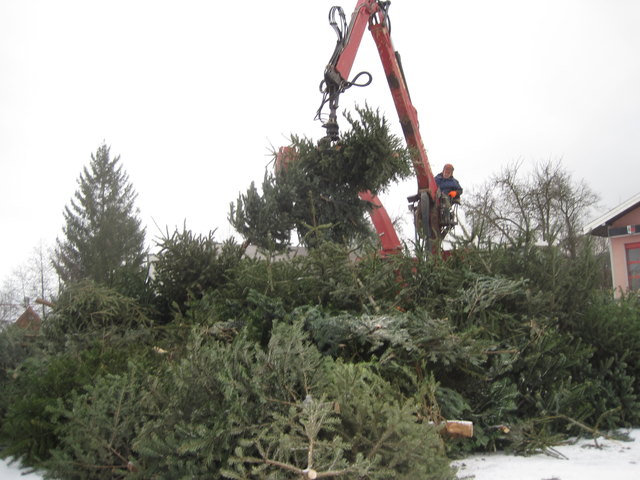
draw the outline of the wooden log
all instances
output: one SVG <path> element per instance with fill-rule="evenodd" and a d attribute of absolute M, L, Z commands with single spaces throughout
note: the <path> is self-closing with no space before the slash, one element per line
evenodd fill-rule
<path fill-rule="evenodd" d="M 473 422 L 469 421 L 455 420 L 446 420 L 441 430 L 441 434 L 446 437 L 451 438 L 469 438 L 473 437 Z"/>
<path fill-rule="evenodd" d="M 52 308 L 55 307 L 55 304 L 46 300 L 41 298 L 37 298 L 35 301 L 36 303 L 44 305 Z"/>

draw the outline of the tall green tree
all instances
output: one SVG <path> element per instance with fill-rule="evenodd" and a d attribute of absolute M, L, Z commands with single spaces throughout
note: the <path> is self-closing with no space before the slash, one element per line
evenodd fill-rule
<path fill-rule="evenodd" d="M 134 203 L 137 196 L 127 174 L 120 163 L 120 156 L 110 157 L 110 148 L 103 144 L 91 158 L 89 166 L 84 168 L 78 180 L 79 187 L 69 205 L 65 207 L 64 213 L 65 225 L 63 229 L 65 239 L 57 239 L 53 264 L 61 279 L 67 283 L 87 279 L 109 286 L 120 286 L 126 278 L 140 278 L 146 254 L 144 243 L 145 239 L 145 231 L 138 216 L 139 212 Z"/>
<path fill-rule="evenodd" d="M 315 248 L 324 241 L 348 244 L 370 236 L 372 231 L 367 214 L 375 207 L 358 197 L 359 192 L 369 190 L 376 195 L 387 190 L 390 185 L 411 175 L 411 156 L 402 139 L 392 134 L 387 120 L 379 111 L 366 107 L 356 107 L 356 116 L 344 114 L 351 128 L 344 132 L 340 141 L 335 143 L 322 139 L 316 142 L 308 138 L 291 136 L 290 159 L 273 174 L 265 174 L 261 194 L 253 181 L 245 194 L 240 194 L 237 201 L 231 204 L 229 218 L 231 224 L 246 241 L 265 249 L 286 248 L 291 242 L 291 233 L 297 232 L 300 244 Z"/>

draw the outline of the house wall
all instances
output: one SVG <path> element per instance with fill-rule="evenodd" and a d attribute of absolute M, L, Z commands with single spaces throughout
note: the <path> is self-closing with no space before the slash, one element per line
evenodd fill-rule
<path fill-rule="evenodd" d="M 620 296 L 622 292 L 627 291 L 629 287 L 628 280 L 628 275 L 626 263 L 626 258 L 625 245 L 627 244 L 640 242 L 640 231 L 639 233 L 612 237 L 610 239 L 611 264 L 612 268 L 612 279 L 616 297 Z M 640 206 L 612 223 L 611 227 L 621 227 L 629 225 L 636 225 L 640 224 Z"/>

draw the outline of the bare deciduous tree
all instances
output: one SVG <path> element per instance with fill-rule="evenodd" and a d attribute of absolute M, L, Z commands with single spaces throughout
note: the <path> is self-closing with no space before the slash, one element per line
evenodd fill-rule
<path fill-rule="evenodd" d="M 522 172 L 523 161 L 518 161 L 507 166 L 498 174 L 493 176 L 478 190 L 468 196 L 465 205 L 465 214 L 468 224 L 463 237 L 457 238 L 463 242 L 487 249 L 496 244 L 517 248 L 525 248 L 540 244 L 559 247 L 569 256 L 576 257 L 581 229 L 591 209 L 600 199 L 583 181 L 576 181 L 562 166 L 560 161 L 547 161 L 536 164 L 531 172 Z"/>
<path fill-rule="evenodd" d="M 33 304 L 38 299 L 52 301 L 57 296 L 58 279 L 51 261 L 52 256 L 51 249 L 41 240 L 34 248 L 32 256 L 14 270 L 11 275 L 4 279 L 0 292 L 0 322 L 14 322 L 26 307 Z M 42 318 L 46 319 L 48 308 L 45 304 L 40 304 L 38 309 Z"/>

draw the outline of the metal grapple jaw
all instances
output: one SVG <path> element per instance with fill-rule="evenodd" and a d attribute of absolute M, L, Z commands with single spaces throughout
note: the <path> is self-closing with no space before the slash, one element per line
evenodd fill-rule
<path fill-rule="evenodd" d="M 325 94 L 329 108 L 329 116 L 327 121 L 322 125 L 326 130 L 326 138 L 333 143 L 339 141 L 339 127 L 337 119 L 337 112 L 339 105 L 339 96 L 341 92 L 340 86 L 330 75 L 326 74 L 324 84 L 326 89 Z"/>
<path fill-rule="evenodd" d="M 336 119 L 330 117 L 328 121 L 322 125 L 326 130 L 326 137 L 329 141 L 333 142 L 337 142 L 340 140 L 339 133 L 339 127 Z"/>

